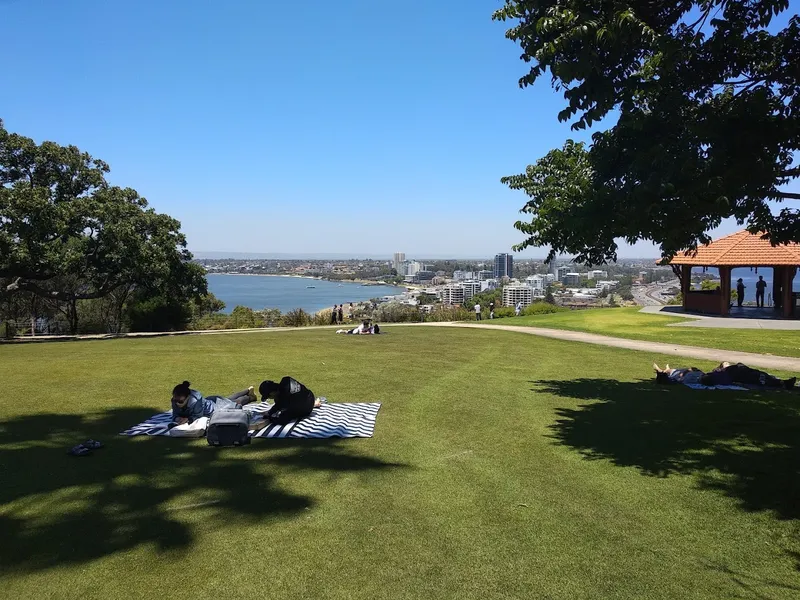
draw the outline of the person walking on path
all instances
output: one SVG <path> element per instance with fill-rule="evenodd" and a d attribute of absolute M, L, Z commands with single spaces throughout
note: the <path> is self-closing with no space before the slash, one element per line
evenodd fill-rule
<path fill-rule="evenodd" d="M 759 275 L 759 279 L 756 283 L 756 300 L 757 306 L 763 308 L 764 306 L 764 300 L 765 290 L 767 286 L 766 282 L 763 280 L 763 276 Z"/>
<path fill-rule="evenodd" d="M 494 318 L 494 303 L 493 301 L 489 303 L 489 312 L 490 310 L 489 318 L 492 319 Z"/>
<path fill-rule="evenodd" d="M 476 315 L 476 320 L 479 321 L 482 319 L 481 312 L 481 307 L 480 303 L 476 303 L 474 306 L 474 310 Z"/>
<path fill-rule="evenodd" d="M 332 326 L 337 324 L 337 307 L 335 304 L 331 312 L 331 318 L 330 322 Z"/>
<path fill-rule="evenodd" d="M 742 307 L 744 299 L 745 293 L 745 287 L 746 287 L 743 283 L 743 279 L 739 278 L 737 281 L 737 299 L 738 307 Z"/>
<path fill-rule="evenodd" d="M 344 322 L 343 307 L 341 303 L 338 308 L 338 321 L 340 324 Z"/>
<path fill-rule="evenodd" d="M 515 316 L 519 316 L 521 312 L 522 308 L 522 302 L 518 302 L 515 308 Z"/>

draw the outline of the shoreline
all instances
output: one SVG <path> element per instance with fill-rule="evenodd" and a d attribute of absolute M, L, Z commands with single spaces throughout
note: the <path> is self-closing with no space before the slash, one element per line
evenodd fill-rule
<path fill-rule="evenodd" d="M 306 279 L 312 280 L 327 281 L 332 283 L 347 284 L 357 284 L 366 287 L 393 287 L 403 289 L 407 291 L 412 291 L 412 289 L 404 285 L 399 285 L 390 283 L 376 282 L 372 280 L 355 279 L 351 280 L 345 280 L 331 279 L 319 276 L 286 274 L 264 273 L 234 273 L 206 272 L 206 275 L 222 275 L 239 276 L 262 277 L 280 277 Z"/>

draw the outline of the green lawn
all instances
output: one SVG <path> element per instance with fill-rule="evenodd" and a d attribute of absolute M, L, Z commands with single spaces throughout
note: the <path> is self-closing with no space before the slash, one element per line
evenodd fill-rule
<path fill-rule="evenodd" d="M 531 326 L 580 331 L 631 339 L 665 342 L 680 344 L 796 357 L 800 357 L 800 331 L 667 327 L 671 324 L 685 322 L 686 318 L 642 313 L 638 307 L 592 310 L 581 310 L 533 316 L 513 317 L 496 320 L 496 324 Z"/>
<path fill-rule="evenodd" d="M 663 357 L 490 330 L 396 327 L 379 337 L 338 336 L 326 330 L 0 346 L 0 376 L 4 393 L 0 414 L 0 583 L 6 598 L 457 598 L 642 599 L 797 598 L 800 593 L 800 401 L 790 393 L 699 392 L 650 384 L 650 363 Z M 166 407 L 171 387 L 186 377 L 207 394 L 223 393 L 290 372 L 331 401 L 382 401 L 375 438 L 350 440 L 256 440 L 250 447 L 214 450 L 201 441 L 162 438 L 125 438 L 113 434 Z M 88 437 L 104 440 L 107 447 L 86 458 L 67 457 L 66 449 Z"/>

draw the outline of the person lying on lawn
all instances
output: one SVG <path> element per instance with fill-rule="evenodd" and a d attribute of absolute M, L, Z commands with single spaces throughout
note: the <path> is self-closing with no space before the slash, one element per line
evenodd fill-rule
<path fill-rule="evenodd" d="M 719 385 L 746 385 L 777 388 L 793 389 L 796 383 L 796 377 L 783 380 L 768 373 L 747 366 L 741 363 L 733 364 L 725 361 L 709 373 L 705 373 L 694 367 L 686 369 L 672 369 L 667 364 L 665 369 L 661 369 L 655 362 L 653 366 L 656 371 L 656 382 L 664 384 L 678 383 L 693 384 L 698 383 L 702 385 L 711 387 Z"/>
<path fill-rule="evenodd" d="M 262 401 L 269 399 L 274 399 L 274 404 L 267 412 L 265 417 L 268 422 L 279 424 L 286 424 L 293 420 L 305 418 L 310 415 L 313 409 L 320 406 L 320 401 L 315 397 L 314 393 L 299 382 L 291 377 L 286 376 L 281 379 L 280 384 L 270 380 L 263 381 L 259 387 L 259 392 Z"/>
<path fill-rule="evenodd" d="M 728 362 L 722 362 L 718 367 L 701 378 L 700 383 L 707 386 L 739 384 L 772 388 L 783 388 L 791 391 L 794 387 L 798 378 L 794 377 L 783 380 L 766 372 L 749 367 L 741 363 L 732 364 Z"/>
<path fill-rule="evenodd" d="M 663 370 L 654 362 L 653 367 L 656 373 L 656 383 L 663 384 L 672 384 L 676 383 L 695 384 L 700 383 L 700 379 L 706 374 L 695 367 L 673 369 L 667 364 Z"/>
<path fill-rule="evenodd" d="M 229 397 L 215 396 L 204 397 L 199 391 L 191 389 L 189 381 L 184 381 L 173 389 L 171 404 L 172 408 L 172 421 L 169 427 L 187 423 L 191 423 L 199 418 L 211 416 L 216 408 L 240 408 L 247 403 L 257 401 L 253 386 L 239 392 L 236 392 Z"/>

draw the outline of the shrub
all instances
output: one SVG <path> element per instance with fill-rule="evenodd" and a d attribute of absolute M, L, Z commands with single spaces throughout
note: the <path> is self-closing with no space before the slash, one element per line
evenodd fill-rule
<path fill-rule="evenodd" d="M 373 314 L 373 319 L 377 322 L 414 322 L 420 320 L 419 310 L 414 306 L 403 304 L 396 302 L 391 302 L 379 305 Z"/>
<path fill-rule="evenodd" d="M 312 321 L 311 315 L 299 307 L 298 309 L 294 309 L 286 313 L 282 318 L 282 325 L 288 327 L 302 327 L 310 325 Z"/>
<path fill-rule="evenodd" d="M 526 316 L 549 314 L 560 312 L 564 312 L 570 309 L 545 302 L 536 302 L 523 309 L 522 314 Z"/>

